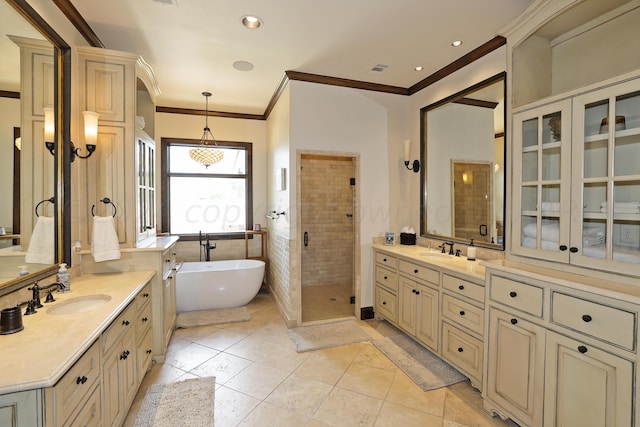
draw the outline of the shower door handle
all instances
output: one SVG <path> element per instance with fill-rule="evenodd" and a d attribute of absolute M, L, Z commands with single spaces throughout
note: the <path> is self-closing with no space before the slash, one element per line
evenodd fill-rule
<path fill-rule="evenodd" d="M 307 247 L 308 245 L 308 240 L 309 240 L 308 236 L 308 232 L 306 231 L 305 230 L 303 238 L 304 246 Z"/>

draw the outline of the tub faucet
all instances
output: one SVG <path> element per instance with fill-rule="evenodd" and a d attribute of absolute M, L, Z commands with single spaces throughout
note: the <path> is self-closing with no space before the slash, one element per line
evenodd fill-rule
<path fill-rule="evenodd" d="M 204 247 L 205 253 L 205 261 L 211 261 L 210 253 L 211 249 L 215 249 L 216 248 L 216 244 L 211 244 L 209 236 L 209 233 L 205 234 L 205 243 L 202 243 L 202 233 L 200 230 L 199 235 L 199 237 L 200 245 Z"/>

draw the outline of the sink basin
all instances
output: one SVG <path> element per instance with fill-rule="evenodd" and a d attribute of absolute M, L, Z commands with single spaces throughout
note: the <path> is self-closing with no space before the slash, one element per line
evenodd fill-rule
<path fill-rule="evenodd" d="M 449 254 L 434 251 L 432 252 L 425 252 L 418 254 L 421 256 L 436 258 L 448 258 L 453 256 L 447 255 Z"/>
<path fill-rule="evenodd" d="M 56 315 L 75 314 L 85 312 L 106 303 L 111 300 L 111 296 L 100 294 L 90 295 L 77 297 L 62 301 L 47 310 L 48 314 Z"/>

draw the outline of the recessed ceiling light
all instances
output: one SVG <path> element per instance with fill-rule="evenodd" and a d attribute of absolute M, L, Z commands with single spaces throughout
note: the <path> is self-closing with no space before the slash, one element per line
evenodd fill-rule
<path fill-rule="evenodd" d="M 423 67 L 421 66 L 417 66 L 413 69 L 416 71 L 422 71 L 423 69 Z"/>
<path fill-rule="evenodd" d="M 247 61 L 236 61 L 233 63 L 233 67 L 237 70 L 242 71 L 250 71 L 254 69 L 254 65 L 251 63 Z"/>
<path fill-rule="evenodd" d="M 247 28 L 251 29 L 255 29 L 259 28 L 262 24 L 262 21 L 258 17 L 250 15 L 247 15 L 242 18 L 242 24 Z"/>
<path fill-rule="evenodd" d="M 463 43 L 464 42 L 460 40 L 456 40 L 451 43 L 452 46 L 457 47 L 461 46 Z"/>

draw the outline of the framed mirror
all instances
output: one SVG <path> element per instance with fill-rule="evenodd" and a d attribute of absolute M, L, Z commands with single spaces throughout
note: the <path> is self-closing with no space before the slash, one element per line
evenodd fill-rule
<path fill-rule="evenodd" d="M 504 251 L 505 179 L 505 113 L 506 73 L 500 73 L 473 86 L 421 109 L 421 161 L 424 166 L 421 171 L 421 236 L 467 243 L 472 239 L 475 245 Z"/>
<path fill-rule="evenodd" d="M 23 0 L 0 0 L 0 53 L 2 57 L 0 68 L 0 163 L 0 193 L 6 202 L 0 209 L 0 295 L 6 294 L 56 272 L 58 262 L 70 262 L 70 240 L 68 222 L 64 214 L 69 204 L 69 182 L 63 178 L 69 173 L 69 153 L 70 93 L 69 76 L 70 48 L 50 26 Z M 56 146 L 52 154 L 45 146 L 45 108 L 50 108 L 52 129 L 49 137 Z M 36 250 L 36 245 L 47 249 Z"/>

